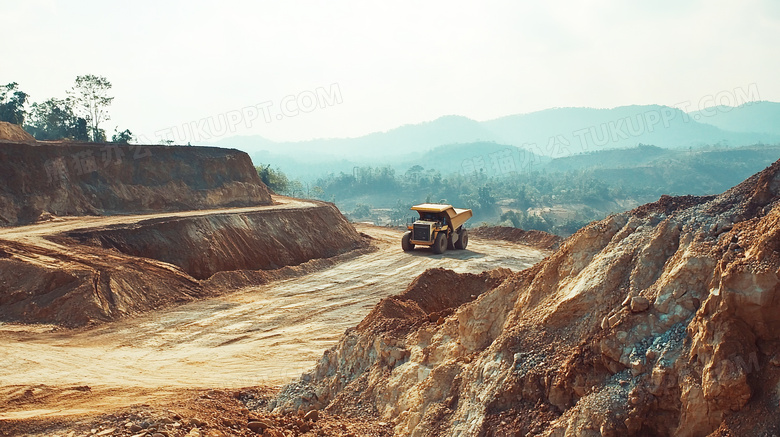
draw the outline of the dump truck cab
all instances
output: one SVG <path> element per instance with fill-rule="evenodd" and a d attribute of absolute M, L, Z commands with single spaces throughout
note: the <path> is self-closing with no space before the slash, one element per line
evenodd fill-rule
<path fill-rule="evenodd" d="M 472 215 L 472 211 L 468 209 L 458 209 L 446 204 L 434 204 L 426 203 L 411 207 L 410 209 L 418 212 L 419 218 L 408 224 L 407 231 L 402 238 L 402 247 L 404 251 L 412 251 L 416 245 L 432 247 L 434 253 L 439 254 L 449 249 L 466 249 L 468 242 L 468 231 L 462 226 Z"/>

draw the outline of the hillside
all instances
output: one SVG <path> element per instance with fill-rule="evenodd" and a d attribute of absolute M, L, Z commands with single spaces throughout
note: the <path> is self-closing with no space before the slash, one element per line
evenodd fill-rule
<path fill-rule="evenodd" d="M 695 119 L 727 131 L 738 132 L 757 132 L 775 135 L 780 135 L 780 103 L 776 102 L 761 101 L 747 103 L 737 107 L 719 106 L 688 114 Z"/>
<path fill-rule="evenodd" d="M 0 323 L 49 323 L 64 326 L 82 326 L 121 318 L 226 293 L 240 287 L 259 284 L 319 265 L 326 265 L 331 258 L 367 248 L 367 243 L 332 205 L 271 196 L 245 152 L 213 147 L 184 147 L 58 142 L 24 142 L 0 141 L 0 279 Z M 24 131 L 10 129 L 12 135 Z"/>
<path fill-rule="evenodd" d="M 680 156 L 679 152 L 671 149 L 667 149 L 651 145 L 640 145 L 636 147 L 610 150 L 602 150 L 553 159 L 544 168 L 544 170 L 558 172 L 610 168 L 628 168 L 649 165 L 662 158 Z"/>
<path fill-rule="evenodd" d="M 579 171 L 586 175 L 625 192 L 632 192 L 657 197 L 663 194 L 681 195 L 686 194 L 703 195 L 721 192 L 739 183 L 747 177 L 775 161 L 780 154 L 780 146 L 756 146 L 736 148 L 706 149 L 695 151 L 684 151 L 663 149 L 652 146 L 641 146 L 637 148 L 598 152 L 556 159 L 543 167 L 547 172 Z"/>
<path fill-rule="evenodd" d="M 432 270 L 416 279 L 402 294 L 383 300 L 355 329 L 347 331 L 339 343 L 324 354 L 317 367 L 286 387 L 271 407 L 277 411 L 321 409 L 333 413 L 392 422 L 398 435 L 672 435 L 683 436 L 724 435 L 759 435 L 776 432 L 776 388 L 780 382 L 778 318 L 780 219 L 780 161 L 717 197 L 662 197 L 659 201 L 588 225 L 566 240 L 557 252 L 528 270 L 510 274 L 499 270 L 476 277 Z"/>
<path fill-rule="evenodd" d="M 399 168 L 408 168 L 418 164 L 426 169 L 439 171 L 443 174 L 483 172 L 488 175 L 495 176 L 507 175 L 512 172 L 519 172 L 526 171 L 549 161 L 549 157 L 538 155 L 531 151 L 509 145 L 492 142 L 471 142 L 440 145 L 414 158 L 395 165 Z M 507 161 L 511 165 L 506 165 Z"/>

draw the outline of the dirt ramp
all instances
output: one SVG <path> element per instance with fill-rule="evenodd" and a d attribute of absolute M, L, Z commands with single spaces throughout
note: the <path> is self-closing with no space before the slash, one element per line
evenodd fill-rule
<path fill-rule="evenodd" d="M 238 214 L 217 214 L 195 217 L 151 220 L 128 226 L 73 232 L 64 235 L 74 243 L 87 244 L 117 251 L 132 256 L 154 259 L 175 265 L 196 279 L 206 279 L 218 272 L 240 270 L 271 270 L 300 264 L 312 259 L 332 257 L 362 246 L 363 242 L 360 236 L 332 204 L 318 203 L 310 208 L 300 209 L 278 209 Z M 56 239 L 62 243 L 68 240 Z"/>
<path fill-rule="evenodd" d="M 203 147 L 159 146 L 55 142 L 28 144 L 16 142 L 0 144 L 0 221 L 0 225 L 15 225 L 34 222 L 47 215 L 64 216 L 105 215 L 263 205 L 271 203 L 270 192 L 259 178 L 248 155 L 237 150 Z"/>
<path fill-rule="evenodd" d="M 0 121 L 0 142 L 4 141 L 13 142 L 30 142 L 34 143 L 36 141 L 34 137 L 25 131 L 21 126 L 13 124 L 6 122 Z"/>
<path fill-rule="evenodd" d="M 259 209 L 255 212 L 214 214 L 148 221 L 104 229 L 51 236 L 45 241 L 0 241 L 0 321 L 32 323 L 51 323 L 71 327 L 106 321 L 233 291 L 240 287 L 263 284 L 273 279 L 295 275 L 297 269 L 304 272 L 355 251 L 366 250 L 368 245 L 332 204 L 318 203 L 291 209 Z"/>
<path fill-rule="evenodd" d="M 416 300 L 383 301 L 360 326 L 375 326 L 378 318 L 404 321 L 395 330 L 357 329 L 347 332 L 337 347 L 326 352 L 315 369 L 284 389 L 274 405 L 279 410 L 322 408 L 394 422 L 397 435 L 591 435 L 595 436 L 656 435 L 692 436 L 719 435 L 771 435 L 777 433 L 777 402 L 780 394 L 780 182 L 780 161 L 721 195 L 707 198 L 665 197 L 655 203 L 590 224 L 563 242 L 559 250 L 532 268 L 513 275 L 436 322 L 415 322 L 428 314 Z M 417 285 L 428 282 L 421 276 Z"/>

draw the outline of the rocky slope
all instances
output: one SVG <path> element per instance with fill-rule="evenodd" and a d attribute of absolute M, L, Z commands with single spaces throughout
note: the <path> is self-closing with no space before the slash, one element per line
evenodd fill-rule
<path fill-rule="evenodd" d="M 120 144 L 89 144 L 62 142 L 0 141 L 0 226 L 30 223 L 51 216 L 101 215 L 214 208 L 232 206 L 249 206 L 269 204 L 271 200 L 269 191 L 259 178 L 248 155 L 237 150 L 203 147 L 144 146 Z"/>
<path fill-rule="evenodd" d="M 605 435 L 772 435 L 780 430 L 776 419 L 780 389 L 780 205 L 780 161 L 722 195 L 709 197 L 662 197 L 658 202 L 590 224 L 563 242 L 559 250 L 532 268 L 519 273 L 491 272 L 478 278 L 441 271 L 428 271 L 399 296 L 382 302 L 357 328 L 348 332 L 302 380 L 287 386 L 271 406 L 278 411 L 324 409 L 330 412 L 369 416 L 394 423 L 397 435 Z M 438 305 L 419 304 L 419 299 L 441 298 L 454 292 L 458 297 Z M 446 280 L 444 293 L 434 285 Z"/>

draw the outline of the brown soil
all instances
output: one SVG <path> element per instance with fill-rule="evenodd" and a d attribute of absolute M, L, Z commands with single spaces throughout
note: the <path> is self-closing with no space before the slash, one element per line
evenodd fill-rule
<path fill-rule="evenodd" d="M 277 204 L 272 206 L 218 211 L 198 211 L 164 216 L 119 216 L 81 219 L 77 218 L 23 227 L 0 229 L 0 320 L 30 323 L 53 323 L 71 327 L 112 320 L 128 315 L 221 294 L 241 286 L 258 285 L 285 274 L 283 267 L 300 265 L 316 259 L 326 259 L 355 250 L 368 248 L 368 243 L 348 223 L 333 205 L 317 202 L 303 202 L 277 196 Z M 223 273 L 211 280 L 216 273 Z"/>
<path fill-rule="evenodd" d="M 373 335 L 389 332 L 397 336 L 407 334 L 411 328 L 426 322 L 436 322 L 452 313 L 454 309 L 465 303 L 473 300 L 483 293 L 496 287 L 512 273 L 510 269 L 498 269 L 478 274 L 465 273 L 459 274 L 451 270 L 436 268 L 425 271 L 413 281 L 403 293 L 383 299 L 355 329 L 360 333 L 369 333 Z"/>
<path fill-rule="evenodd" d="M 35 138 L 27 132 L 20 126 L 6 122 L 0 121 L 0 142 L 6 141 L 11 142 L 35 142 Z"/>
<path fill-rule="evenodd" d="M 309 208 L 259 208 L 252 212 L 240 214 L 227 213 L 204 216 L 145 220 L 129 225 L 125 224 L 106 228 L 71 231 L 49 239 L 63 245 L 74 246 L 85 244 L 106 249 L 112 249 L 127 255 L 153 259 L 175 265 L 196 279 L 207 279 L 216 273 L 237 270 L 272 270 L 291 265 L 297 265 L 312 259 L 332 257 L 361 247 L 362 239 L 333 205 L 312 201 Z"/>
<path fill-rule="evenodd" d="M 525 230 L 517 228 L 498 226 L 484 226 L 476 228 L 470 230 L 471 235 L 486 239 L 492 239 L 508 241 L 524 244 L 534 247 L 550 250 L 554 250 L 558 248 L 563 240 L 560 236 L 537 230 Z"/>
<path fill-rule="evenodd" d="M 61 142 L 29 143 L 0 143 L 0 222 L 0 226 L 25 224 L 60 216 L 108 215 L 266 205 L 271 203 L 270 193 L 258 176 L 248 155 L 236 150 L 208 147 L 152 146 Z"/>
<path fill-rule="evenodd" d="M 45 419 L 34 419 L 23 421 L 0 421 L 0 436 L 112 436 L 152 436 L 155 432 L 167 437 L 198 436 L 207 437 L 307 435 L 314 436 L 388 437 L 393 435 L 391 424 L 345 417 L 318 411 L 307 415 L 305 411 L 282 414 L 268 413 L 265 408 L 277 390 L 261 387 L 225 390 L 203 389 L 178 390 L 167 400 L 142 403 L 114 410 L 107 414 L 57 420 Z M 92 389 L 87 386 L 73 387 L 60 390 L 45 386 L 23 389 L 10 403 L 46 404 L 51 398 L 66 397 L 70 393 L 89 393 Z M 121 396 L 127 393 L 117 393 Z"/>

